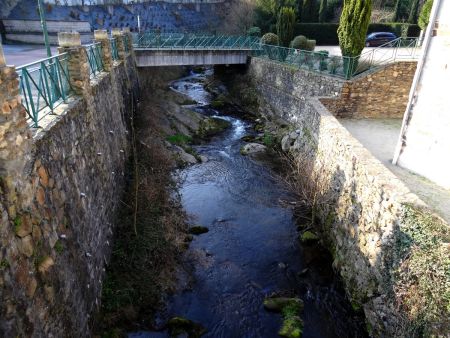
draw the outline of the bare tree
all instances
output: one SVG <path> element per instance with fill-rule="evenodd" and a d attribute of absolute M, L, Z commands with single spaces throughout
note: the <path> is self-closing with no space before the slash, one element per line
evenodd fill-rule
<path fill-rule="evenodd" d="M 253 26 L 254 22 L 254 12 L 256 5 L 256 0 L 231 0 L 229 10 L 224 14 L 223 21 L 224 22 L 223 29 L 223 33 L 234 34 L 245 34 L 249 28 Z"/>

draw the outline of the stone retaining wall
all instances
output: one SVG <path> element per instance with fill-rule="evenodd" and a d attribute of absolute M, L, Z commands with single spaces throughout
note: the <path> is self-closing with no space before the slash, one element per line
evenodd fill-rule
<path fill-rule="evenodd" d="M 99 307 L 105 265 L 109 260 L 115 215 L 120 203 L 126 175 L 126 164 L 129 153 L 129 140 L 127 128 L 132 106 L 138 95 L 138 82 L 133 56 L 128 53 L 107 72 L 84 84 L 81 95 L 72 97 L 68 103 L 59 106 L 54 115 L 49 116 L 40 122 L 42 128 L 30 130 L 26 125 L 19 128 L 10 128 L 3 134 L 0 152 L 1 190 L 0 213 L 2 220 L 0 231 L 1 248 L 0 255 L 0 336 L 11 337 L 85 337 L 90 336 L 92 322 L 91 317 Z M 9 118 L 25 123 L 25 112 L 18 98 L 18 87 L 14 68 L 0 65 L 0 74 L 9 74 L 10 78 L 0 82 L 1 90 L 8 88 L 9 97 L 0 96 L 3 107 L 0 126 L 4 128 Z M 5 140 L 10 140 L 16 144 L 15 148 L 8 146 L 2 148 Z M 87 62 L 82 58 L 73 61 Z"/>
<path fill-rule="evenodd" d="M 403 118 L 408 100 L 408 96 L 417 65 L 416 61 L 409 62 L 398 62 L 387 65 L 383 68 L 371 74 L 360 77 L 344 83 L 339 98 L 325 98 L 321 101 L 334 116 L 341 118 Z"/>
<path fill-rule="evenodd" d="M 366 315 L 369 332 L 372 336 L 383 337 L 400 337 L 403 329 L 409 325 L 405 315 L 396 303 L 394 288 L 398 287 L 394 273 L 401 263 L 402 259 L 398 247 L 400 238 L 405 238 L 401 229 L 404 224 L 414 221 L 406 210 L 426 210 L 421 212 L 428 213 L 425 204 L 407 189 L 405 185 L 376 159 L 345 129 L 320 101 L 324 100 L 323 96 L 335 95 L 345 85 L 341 81 L 302 71 L 295 71 L 287 66 L 259 59 L 252 59 L 247 74 L 247 78 L 256 90 L 260 104 L 260 111 L 265 115 L 270 114 L 287 122 L 297 132 L 287 134 L 283 139 L 283 149 L 290 149 L 312 172 L 307 174 L 318 189 L 318 211 L 326 241 L 334 258 L 333 265 L 342 277 L 347 293 L 355 308 L 362 308 Z M 327 97 L 328 102 L 334 99 Z"/>

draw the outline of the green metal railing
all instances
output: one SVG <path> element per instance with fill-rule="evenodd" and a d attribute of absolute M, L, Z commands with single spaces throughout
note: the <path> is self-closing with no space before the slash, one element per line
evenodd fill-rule
<path fill-rule="evenodd" d="M 19 86 L 23 104 L 30 119 L 33 127 L 39 127 L 38 123 L 45 115 L 53 113 L 55 108 L 63 102 L 66 102 L 67 98 L 72 94 L 72 90 L 69 79 L 68 60 L 67 52 L 59 55 L 34 62 L 17 68 L 17 72 L 19 76 Z"/>
<path fill-rule="evenodd" d="M 117 42 L 115 38 L 111 38 L 110 40 L 111 48 L 112 59 L 115 60 L 119 60 L 119 55 L 117 46 Z"/>
<path fill-rule="evenodd" d="M 399 60 L 414 60 L 418 58 L 417 47 L 417 38 L 399 38 L 376 48 L 372 49 L 356 57 L 346 57 L 329 55 L 327 51 L 321 51 L 315 52 L 262 44 L 255 45 L 252 49 L 252 56 L 257 57 L 266 58 L 293 66 L 300 69 L 306 69 L 311 71 L 345 79 L 349 79 L 369 72 L 383 65 Z"/>
<path fill-rule="evenodd" d="M 86 45 L 85 48 L 87 55 L 89 65 L 90 75 L 91 78 L 95 77 L 98 73 L 104 70 L 104 68 L 102 58 L 102 49 L 101 44 L 99 41 L 98 43 L 94 43 L 89 45 Z"/>
<path fill-rule="evenodd" d="M 251 36 L 228 36 L 222 35 L 200 34 L 174 33 L 145 32 L 145 33 L 140 34 L 135 42 L 135 47 L 140 48 L 163 49 L 247 49 L 251 49 L 255 44 L 259 43 L 259 38 Z"/>

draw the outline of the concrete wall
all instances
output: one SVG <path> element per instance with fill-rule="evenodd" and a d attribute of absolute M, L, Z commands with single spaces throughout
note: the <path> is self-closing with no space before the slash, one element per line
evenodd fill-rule
<path fill-rule="evenodd" d="M 4 19 L 3 23 L 5 27 L 5 37 L 7 40 L 24 43 L 39 44 L 43 44 L 43 38 L 41 25 L 39 20 L 20 20 Z M 47 26 L 49 34 L 49 40 L 51 44 L 56 45 L 58 44 L 57 32 L 73 31 L 81 32 L 82 43 L 86 44 L 92 41 L 93 36 L 89 22 L 85 21 L 61 21 L 47 20 Z"/>
<path fill-rule="evenodd" d="M 247 50 L 175 50 L 169 50 L 136 49 L 136 62 L 138 67 L 161 66 L 203 65 L 214 65 L 237 64 L 245 64 L 251 51 Z"/>
<path fill-rule="evenodd" d="M 18 96 L 17 76 L 13 68 L 0 65 L 1 84 L 0 155 L 1 188 L 0 215 L 2 221 L 0 229 L 0 336 L 9 337 L 85 337 L 90 336 L 91 317 L 99 307 L 103 276 L 109 257 L 115 218 L 125 181 L 125 166 L 129 152 L 127 125 L 130 114 L 131 100 L 136 99 L 138 87 L 136 70 L 132 55 L 124 55 L 122 61 L 114 63 L 111 69 L 90 80 L 85 53 L 79 52 L 70 67 L 74 87 L 79 86 L 80 95 L 74 95 L 67 104 L 60 105 L 54 114 L 40 121 L 41 129 L 30 129 L 25 120 L 25 112 Z M 85 78 L 76 77 L 83 73 Z"/>
<path fill-rule="evenodd" d="M 397 62 L 386 66 L 370 74 L 345 82 L 339 98 L 331 99 L 323 99 L 322 102 L 334 115 L 340 118 L 402 118 L 405 111 L 408 99 L 408 95 L 416 68 L 416 62 Z"/>
<path fill-rule="evenodd" d="M 287 134 L 282 141 L 283 149 L 291 151 L 312 172 L 304 172 L 318 190 L 318 211 L 326 241 L 334 258 L 333 265 L 342 277 L 347 293 L 356 308 L 362 308 L 366 316 L 370 335 L 381 337 L 404 337 L 404 329 L 412 325 L 405 320 L 407 316 L 397 304 L 395 291 L 399 283 L 394 274 L 401 262 L 398 246 L 402 226 L 415 221 L 410 219 L 409 208 L 427 210 L 423 202 L 409 191 L 402 182 L 386 168 L 345 129 L 320 101 L 325 96 L 336 95 L 344 85 L 342 81 L 301 70 L 296 71 L 287 66 L 260 59 L 252 59 L 246 76 L 258 93 L 261 112 L 266 116 L 270 114 L 287 122 L 297 132 Z M 420 211 L 425 214 L 430 211 Z"/>
<path fill-rule="evenodd" d="M 450 189 L 450 139 L 449 135 L 450 125 L 450 101 L 448 88 L 450 81 L 450 1 L 440 1 L 440 6 L 436 7 L 439 2 L 435 0 L 436 22 L 436 27 L 432 27 L 434 23 L 430 21 L 430 33 L 434 34 L 429 39 L 429 47 L 424 47 L 424 57 L 420 62 L 423 66 L 416 76 L 417 85 L 411 90 L 409 106 L 406 114 L 397 152 L 399 165 L 428 178 L 446 189 Z"/>
<path fill-rule="evenodd" d="M 80 33 L 91 32 L 91 28 L 88 21 L 59 21 L 47 20 L 47 28 L 49 33 L 53 33 L 71 31 L 76 31 Z M 39 20 L 20 20 L 4 19 L 3 22 L 5 29 L 6 33 L 19 32 L 37 32 L 42 33 L 42 28 Z"/>

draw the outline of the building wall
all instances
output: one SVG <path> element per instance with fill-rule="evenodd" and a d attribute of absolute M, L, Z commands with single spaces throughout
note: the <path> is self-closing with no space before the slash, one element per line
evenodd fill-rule
<path fill-rule="evenodd" d="M 334 115 L 340 118 L 402 118 L 404 114 L 408 100 L 408 95 L 415 72 L 417 63 L 418 62 L 398 62 L 386 65 L 385 67 L 370 74 L 345 82 L 339 98 L 331 99 L 323 99 L 322 102 Z"/>
<path fill-rule="evenodd" d="M 449 135 L 450 125 L 450 101 L 448 88 L 450 81 L 450 1 L 440 1 L 440 7 L 435 9 L 439 12 L 437 18 L 438 24 L 434 36 L 430 38 L 430 44 L 423 60 L 423 69 L 417 75 L 417 85 L 410 94 L 410 109 L 407 114 L 401 136 L 399 151 L 398 165 L 417 173 L 435 182 L 446 189 L 450 189 L 450 139 Z M 435 5 L 439 2 L 435 1 Z"/>
<path fill-rule="evenodd" d="M 128 123 L 132 105 L 131 100 L 136 100 L 138 87 L 136 70 L 132 56 L 128 55 L 121 62 L 116 62 L 110 72 L 105 72 L 90 81 L 90 89 L 84 95 L 72 97 L 67 104 L 58 107 L 55 115 L 49 116 L 40 129 L 30 130 L 24 123 L 24 111 L 18 103 L 18 83 L 13 68 L 0 66 L 1 85 L 7 88 L 0 96 L 2 102 L 0 156 L 1 187 L 0 214 L 2 221 L 0 229 L 0 336 L 9 337 L 89 337 L 91 332 L 92 316 L 99 307 L 103 278 L 110 253 L 115 220 L 125 182 L 126 166 L 129 149 Z M 20 126 L 12 126 L 9 121 L 21 121 Z M 83 64 L 83 69 L 87 71 L 87 64 Z"/>

